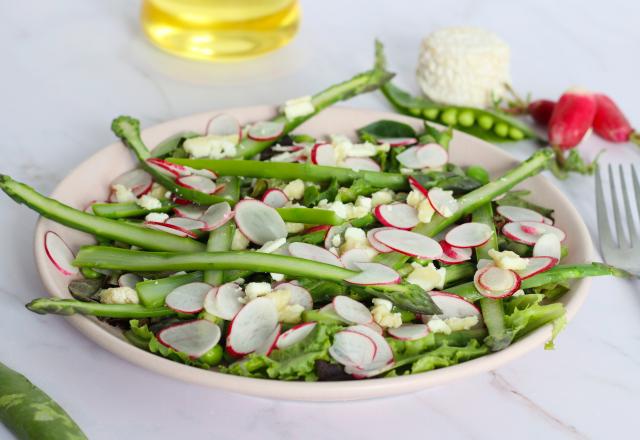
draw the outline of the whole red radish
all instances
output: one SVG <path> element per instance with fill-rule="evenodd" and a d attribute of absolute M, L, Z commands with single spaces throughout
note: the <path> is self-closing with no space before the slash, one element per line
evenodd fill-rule
<path fill-rule="evenodd" d="M 554 107 L 548 126 L 548 135 L 550 144 L 554 147 L 559 148 L 564 150 L 573 148 L 578 145 L 592 126 L 596 111 L 596 101 L 593 94 L 587 91 L 580 89 L 570 89 L 564 93 Z"/>
<path fill-rule="evenodd" d="M 593 124 L 593 128 L 596 133 L 603 138 L 611 142 L 618 143 L 632 141 L 636 143 L 640 143 L 640 135 L 636 133 L 627 119 L 615 102 L 607 96 L 603 94 L 595 94 L 596 106 L 596 112 Z"/>
<path fill-rule="evenodd" d="M 545 99 L 540 99 L 530 102 L 527 107 L 527 112 L 529 113 L 536 123 L 546 126 L 551 118 L 552 113 L 557 102 Z"/>

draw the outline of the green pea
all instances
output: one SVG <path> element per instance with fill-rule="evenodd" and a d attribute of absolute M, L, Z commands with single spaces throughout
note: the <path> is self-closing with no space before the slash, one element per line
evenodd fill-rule
<path fill-rule="evenodd" d="M 475 116 L 472 110 L 464 110 L 459 114 L 458 118 L 458 122 L 461 126 L 465 127 L 469 127 L 473 125 L 475 121 Z"/>
<path fill-rule="evenodd" d="M 422 111 L 418 108 L 408 108 L 408 112 L 413 116 L 420 116 L 421 112 Z"/>
<path fill-rule="evenodd" d="M 448 126 L 452 126 L 456 124 L 457 122 L 457 110 L 451 108 L 449 109 L 444 110 L 440 116 L 441 121 Z"/>
<path fill-rule="evenodd" d="M 87 267 L 84 267 L 80 269 L 80 270 L 83 276 L 88 279 L 97 279 L 103 277 L 104 275 L 92 269 Z"/>
<path fill-rule="evenodd" d="M 221 345 L 216 345 L 199 358 L 199 360 L 212 366 L 219 364 L 222 360 L 223 352 Z"/>
<path fill-rule="evenodd" d="M 484 168 L 480 166 L 476 165 L 472 165 L 467 168 L 466 172 L 467 176 L 472 178 L 483 184 L 489 183 L 490 177 L 488 171 Z"/>
<path fill-rule="evenodd" d="M 491 129 L 491 126 L 492 128 L 494 122 L 493 118 L 489 115 L 484 114 L 478 117 L 478 124 L 482 129 L 487 130 Z"/>
<path fill-rule="evenodd" d="M 494 132 L 497 136 L 501 137 L 505 137 L 508 135 L 509 131 L 509 127 L 506 123 L 502 122 L 498 122 L 494 127 Z"/>
<path fill-rule="evenodd" d="M 519 129 L 515 127 L 511 127 L 509 131 L 509 136 L 511 139 L 518 140 L 522 140 L 524 137 L 524 133 Z"/>
<path fill-rule="evenodd" d="M 438 117 L 439 111 L 437 108 L 430 108 L 422 110 L 422 114 L 425 119 L 431 120 L 435 120 Z"/>

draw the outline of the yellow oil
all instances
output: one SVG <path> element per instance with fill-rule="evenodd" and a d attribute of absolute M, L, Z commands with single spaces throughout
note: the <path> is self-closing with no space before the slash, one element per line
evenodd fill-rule
<path fill-rule="evenodd" d="M 160 48 L 173 54 L 196 59 L 218 61 L 239 59 L 256 56 L 276 49 L 285 45 L 295 36 L 298 28 L 300 10 L 297 0 L 143 0 L 141 19 L 144 31 L 150 40 Z"/>

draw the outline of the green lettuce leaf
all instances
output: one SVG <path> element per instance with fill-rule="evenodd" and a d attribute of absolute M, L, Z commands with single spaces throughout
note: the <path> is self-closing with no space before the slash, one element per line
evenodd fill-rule
<path fill-rule="evenodd" d="M 325 324 L 319 323 L 309 335 L 302 341 L 287 348 L 274 350 L 269 356 L 252 354 L 241 360 L 220 369 L 224 372 L 236 375 L 258 378 L 266 378 L 284 380 L 297 380 L 314 381 L 318 379 L 315 370 L 315 362 L 318 360 L 331 361 L 328 350 L 331 345 L 331 336 L 344 327 L 339 325 Z"/>
<path fill-rule="evenodd" d="M 515 297 L 504 302 L 505 306 L 505 323 L 506 327 L 513 331 L 516 340 L 547 324 L 554 323 L 554 331 L 551 340 L 547 343 L 546 348 L 553 348 L 553 342 L 558 333 L 563 329 L 566 319 L 564 306 L 560 303 L 542 304 L 545 297 L 543 294 L 529 294 Z"/>

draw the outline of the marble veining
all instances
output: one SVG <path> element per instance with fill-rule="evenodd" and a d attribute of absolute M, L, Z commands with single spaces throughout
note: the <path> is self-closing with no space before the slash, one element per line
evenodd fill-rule
<path fill-rule="evenodd" d="M 0 30 L 3 66 L 0 72 L 3 131 L 0 147 L 4 157 L 1 170 L 48 193 L 80 161 L 114 140 L 109 128 L 112 117 L 126 112 L 140 118 L 144 126 L 211 109 L 267 103 L 275 104 L 314 91 L 371 66 L 374 36 L 384 40 L 399 82 L 417 91 L 413 76 L 420 36 L 440 26 L 473 25 L 491 28 L 511 44 L 513 83 L 518 90 L 540 97 L 557 97 L 565 88 L 576 84 L 610 93 L 626 111 L 630 119 L 640 125 L 640 103 L 637 92 L 637 44 L 640 32 L 633 19 L 640 14 L 640 3 L 621 0 L 556 2 L 544 0 L 512 2 L 423 1 L 302 1 L 304 16 L 300 34 L 291 45 L 267 57 L 239 64 L 209 65 L 177 59 L 159 52 L 144 41 L 137 24 L 138 3 L 122 0 L 106 2 L 39 2 L 28 0 L 0 4 Z M 26 302 L 45 293 L 33 266 L 32 234 L 37 215 L 0 195 L 0 254 L 0 359 L 28 376 L 64 405 L 92 439 L 166 439 L 180 437 L 240 439 L 383 439 L 425 436 L 452 439 L 518 438 L 523 439 L 596 439 L 633 437 L 640 426 L 636 412 L 640 402 L 640 298 L 638 282 L 595 279 L 589 299 L 558 340 L 556 351 L 537 350 L 495 371 L 444 386 L 399 397 L 348 403 L 279 402 L 227 393 L 179 382 L 136 367 L 91 343 L 61 318 L 35 315 L 23 308 Z M 596 233 L 592 179 L 577 177 L 557 184 L 582 214 L 592 234 Z M 605 148 L 604 163 L 640 163 L 640 149 L 627 145 L 609 145 L 592 136 L 581 148 L 589 159 Z M 379 93 L 355 98 L 349 105 L 365 108 L 389 109 Z M 528 142 L 503 147 L 519 159 L 527 156 L 537 148 Z M 11 438 L 0 425 L 0 439 Z"/>

